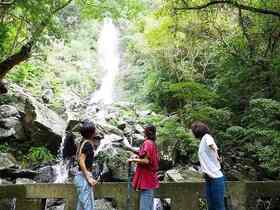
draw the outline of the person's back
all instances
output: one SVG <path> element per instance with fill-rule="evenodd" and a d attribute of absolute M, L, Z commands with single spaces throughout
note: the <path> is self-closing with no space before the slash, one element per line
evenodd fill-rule
<path fill-rule="evenodd" d="M 223 176 L 223 174 L 221 171 L 221 166 L 219 161 L 217 157 L 216 150 L 217 152 L 218 148 L 213 138 L 210 134 L 205 134 L 202 138 L 200 142 L 198 155 L 201 167 L 201 170 L 205 173 L 214 178 L 218 178 Z M 213 145 L 214 149 L 211 148 L 210 145 Z"/>
<path fill-rule="evenodd" d="M 198 155 L 201 167 L 201 171 L 202 171 L 205 178 L 206 188 L 206 194 L 208 210 L 225 210 L 224 201 L 224 193 L 225 189 L 224 178 L 223 174 L 221 171 L 221 166 L 219 161 L 220 159 L 218 153 L 218 148 L 213 138 L 210 134 L 209 129 L 207 125 L 201 122 L 196 122 L 192 124 L 191 129 L 193 133 L 196 138 L 200 139 L 200 143 L 199 148 Z"/>

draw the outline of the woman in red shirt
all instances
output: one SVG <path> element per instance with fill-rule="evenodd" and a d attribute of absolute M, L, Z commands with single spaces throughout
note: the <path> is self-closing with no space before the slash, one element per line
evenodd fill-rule
<path fill-rule="evenodd" d="M 134 175 L 132 185 L 134 189 L 140 191 L 140 210 L 153 210 L 154 189 L 159 188 L 159 181 L 157 176 L 157 172 L 159 164 L 159 153 L 155 142 L 156 140 L 156 129 L 154 125 L 150 125 L 145 127 L 144 131 L 145 139 L 143 144 L 140 148 L 139 151 L 135 151 L 136 156 L 128 160 L 130 162 L 136 162 L 137 164 L 136 171 Z"/>

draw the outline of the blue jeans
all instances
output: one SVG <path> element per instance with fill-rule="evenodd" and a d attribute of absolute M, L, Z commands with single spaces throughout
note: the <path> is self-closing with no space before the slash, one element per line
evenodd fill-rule
<path fill-rule="evenodd" d="M 140 210 L 153 210 L 153 204 L 154 194 L 154 190 L 141 190 L 140 195 Z"/>
<path fill-rule="evenodd" d="M 210 178 L 206 178 L 206 196 L 207 200 L 208 210 L 225 210 L 224 199 L 225 186 L 224 177 L 220 177 L 222 178 L 213 178 L 215 179 Z"/>
<path fill-rule="evenodd" d="M 93 188 L 91 187 L 82 173 L 83 172 L 79 172 L 74 178 L 74 184 L 76 188 L 77 196 L 77 203 L 76 210 L 93 210 L 95 209 L 95 205 Z"/>

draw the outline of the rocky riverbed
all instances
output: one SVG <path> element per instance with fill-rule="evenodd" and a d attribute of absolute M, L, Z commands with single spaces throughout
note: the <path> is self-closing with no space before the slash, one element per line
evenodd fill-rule
<path fill-rule="evenodd" d="M 97 129 L 98 146 L 95 152 L 96 156 L 95 168 L 98 175 L 102 174 L 102 181 L 119 181 L 123 182 L 127 180 L 127 159 L 131 156 L 130 152 L 126 150 L 124 146 L 128 146 L 139 147 L 144 140 L 143 131 L 148 118 L 154 120 L 161 119 L 162 125 L 174 116 L 163 116 L 149 110 L 145 110 L 135 106 L 134 104 L 126 102 L 120 102 L 109 105 L 90 103 L 90 97 L 83 99 L 70 90 L 64 94 L 64 114 L 60 116 L 50 109 L 39 99 L 34 97 L 27 91 L 16 85 L 10 84 L 10 92 L 0 98 L 0 142 L 9 146 L 9 151 L 0 153 L 0 184 L 7 184 L 39 183 L 43 182 L 48 183 L 70 182 L 77 166 L 69 160 L 61 160 L 61 154 L 65 132 L 70 132 L 74 134 L 77 145 L 81 139 L 79 132 L 81 120 L 88 119 L 95 121 Z M 202 178 L 198 172 L 198 168 L 195 161 L 191 159 L 185 154 L 180 154 L 182 146 L 183 139 L 172 139 L 162 142 L 159 136 L 158 144 L 161 151 L 161 156 L 159 176 L 162 181 L 176 182 L 193 181 L 201 181 Z M 39 146 L 46 147 L 57 159 L 51 161 L 43 162 L 37 165 L 29 164 L 23 166 L 21 161 L 25 154 L 31 146 L 34 147 Z M 229 167 L 227 172 L 234 180 L 237 174 L 246 174 L 247 172 L 253 176 L 256 170 L 246 164 L 246 167 L 234 168 Z M 105 200 L 100 200 L 97 204 L 104 207 L 99 209 L 113 209 L 111 201 Z M 48 209 L 54 209 L 54 206 L 61 206 L 62 204 L 58 202 L 50 201 L 48 204 Z M 9 205 L 5 202 L 1 204 L 1 209 L 9 209 L 13 202 L 8 201 Z M 234 157 L 242 159 L 242 156 L 236 153 Z M 229 160 L 226 165 L 230 164 L 232 156 L 228 156 Z"/>

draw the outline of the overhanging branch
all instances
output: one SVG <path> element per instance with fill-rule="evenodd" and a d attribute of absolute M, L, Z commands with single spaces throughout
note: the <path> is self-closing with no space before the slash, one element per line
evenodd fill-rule
<path fill-rule="evenodd" d="M 2 80 L 9 71 L 10 70 L 15 66 L 24 61 L 28 59 L 31 55 L 31 51 L 33 44 L 31 41 L 23 46 L 22 47 L 19 52 L 9 57 L 5 60 L 0 63 L 0 81 Z"/>
<path fill-rule="evenodd" d="M 50 15 L 43 21 L 42 21 L 40 25 L 37 29 L 34 34 L 35 36 L 32 37 L 31 41 L 21 47 L 20 51 L 10 56 L 5 60 L 1 62 L 0 63 L 0 82 L 12 68 L 22 62 L 28 59 L 31 55 L 31 50 L 34 43 L 36 42 L 43 31 L 49 23 L 53 15 L 55 14 L 64 8 L 72 2 L 74 0 L 67 0 L 65 3 L 52 10 Z M 7 6 L 8 3 L 13 4 L 14 0 L 9 1 L 7 0 L 6 1 L 0 0 L 0 7 L 4 2 Z"/>
<path fill-rule="evenodd" d="M 16 0 L 0 0 L 0 6 L 4 6 L 13 4 L 15 1 Z"/>
<path fill-rule="evenodd" d="M 229 0 L 213 1 L 209 2 L 205 4 L 194 6 L 188 6 L 184 0 L 183 1 L 183 3 L 187 6 L 179 8 L 174 8 L 177 10 L 199 10 L 203 9 L 220 4 L 227 4 L 240 9 L 245 10 L 256 13 L 260 13 L 262 14 L 275 16 L 280 18 L 280 12 L 278 11 L 268 9 L 252 7 L 252 6 L 241 4 L 234 1 Z"/>

